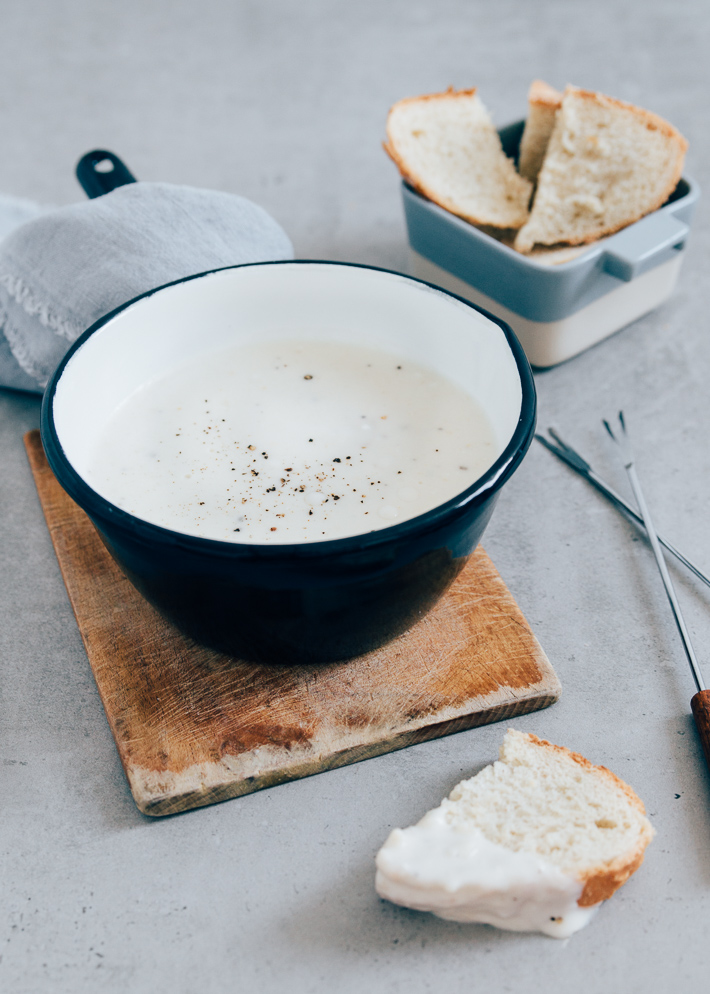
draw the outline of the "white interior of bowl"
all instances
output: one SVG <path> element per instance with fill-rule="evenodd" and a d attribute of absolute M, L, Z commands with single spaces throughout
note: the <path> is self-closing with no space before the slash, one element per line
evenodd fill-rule
<path fill-rule="evenodd" d="M 99 437 L 118 406 L 140 388 L 202 354 L 256 341 L 300 339 L 343 342 L 380 349 L 432 368 L 462 387 L 483 407 L 498 441 L 497 459 L 517 428 L 523 394 L 515 361 L 502 328 L 472 308 L 442 292 L 397 274 L 362 268 L 318 263 L 273 265 L 255 265 L 218 272 L 169 287 L 131 305 L 95 332 L 67 363 L 56 389 L 53 407 L 55 425 L 61 446 L 76 471 L 83 477 Z"/>

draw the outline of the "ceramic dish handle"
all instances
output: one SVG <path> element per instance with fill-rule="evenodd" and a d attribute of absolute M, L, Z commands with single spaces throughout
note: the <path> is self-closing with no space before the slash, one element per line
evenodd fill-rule
<path fill-rule="evenodd" d="M 88 152 L 79 161 L 76 167 L 76 175 L 78 180 L 88 197 L 93 199 L 108 193 L 121 186 L 136 182 L 136 178 L 118 156 L 109 151 L 99 149 Z"/>
<path fill-rule="evenodd" d="M 658 255 L 682 248 L 689 231 L 688 225 L 679 220 L 668 212 L 658 211 L 649 215 L 610 238 L 604 250 L 604 270 L 622 281 L 628 282 L 659 263 Z"/>

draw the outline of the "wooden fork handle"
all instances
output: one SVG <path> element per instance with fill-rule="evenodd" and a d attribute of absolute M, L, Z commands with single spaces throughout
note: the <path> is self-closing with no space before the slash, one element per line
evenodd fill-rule
<path fill-rule="evenodd" d="M 695 694 L 691 701 L 691 706 L 708 768 L 710 771 L 710 690 L 706 689 Z"/>

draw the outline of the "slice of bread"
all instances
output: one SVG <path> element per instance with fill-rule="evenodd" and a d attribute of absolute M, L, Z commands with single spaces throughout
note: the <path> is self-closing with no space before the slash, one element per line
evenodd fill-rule
<path fill-rule="evenodd" d="M 535 183 L 537 179 L 553 129 L 557 112 L 561 105 L 563 94 L 541 80 L 536 80 L 531 84 L 528 96 L 529 110 L 520 144 L 518 169 L 521 175 Z"/>
<path fill-rule="evenodd" d="M 499 137 L 475 89 L 458 91 L 450 89 L 443 93 L 401 100 L 391 108 L 387 120 L 387 141 L 384 147 L 408 183 L 429 199 L 473 224 L 502 228 L 519 229 L 528 219 L 528 206 L 532 190 L 532 184 L 516 172 L 513 162 L 504 155 Z"/>
<path fill-rule="evenodd" d="M 538 178 L 537 188 L 529 220 L 518 232 L 514 247 L 521 252 L 529 252 L 535 244 L 585 244 L 625 227 L 661 206 L 673 191 L 681 175 L 687 142 L 674 127 L 656 115 L 629 104 L 599 94 L 567 86 Z"/>
<path fill-rule="evenodd" d="M 640 865 L 654 831 L 645 815 L 643 804 L 631 788 L 604 767 L 594 766 L 580 755 L 525 733 L 508 729 L 497 762 L 457 785 L 440 807 L 428 813 L 416 827 L 393 831 L 378 855 L 376 887 L 380 895 L 403 905 L 460 921 L 479 921 L 514 930 L 538 931 L 564 938 L 585 925 L 598 903 L 610 897 Z"/>

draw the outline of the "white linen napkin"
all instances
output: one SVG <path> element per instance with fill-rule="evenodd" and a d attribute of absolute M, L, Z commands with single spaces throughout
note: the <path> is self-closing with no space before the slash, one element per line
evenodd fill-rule
<path fill-rule="evenodd" d="M 0 196 L 0 387 L 41 392 L 72 342 L 100 317 L 141 293 L 186 276 L 228 265 L 293 258 L 291 241 L 268 213 L 252 202 L 232 194 L 161 183 L 128 183 L 101 197 L 43 213 L 37 204 Z"/>

